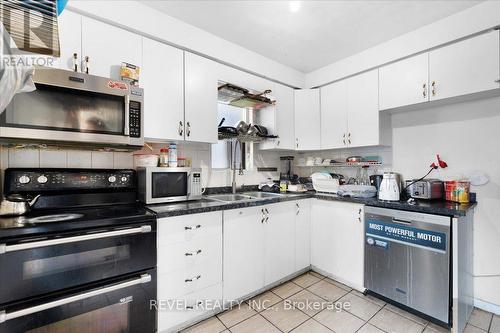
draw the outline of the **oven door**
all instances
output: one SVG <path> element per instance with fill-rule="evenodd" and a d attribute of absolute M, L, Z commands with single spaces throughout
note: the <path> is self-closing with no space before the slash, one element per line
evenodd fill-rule
<path fill-rule="evenodd" d="M 189 199 L 191 191 L 192 174 L 191 172 L 191 168 L 184 168 L 169 168 L 168 171 L 163 168 L 148 168 L 145 174 L 146 180 L 146 203 L 148 204 L 174 202 L 181 201 L 185 201 Z"/>
<path fill-rule="evenodd" d="M 54 69 L 40 69 L 35 72 L 36 91 L 17 94 L 0 117 L 0 133 L 2 137 L 57 141 L 68 141 L 110 144 L 142 144 L 139 139 L 142 134 L 141 126 L 142 92 L 132 95 L 128 84 L 94 76 Z"/>
<path fill-rule="evenodd" d="M 0 278 L 0 305 L 17 300 L 21 300 L 50 293 L 59 290 L 148 269 L 156 266 L 156 222 L 150 222 L 136 225 L 131 225 L 117 229 L 96 230 L 94 229 L 76 234 L 47 236 L 34 239 L 11 241 L 0 244 Z"/>
<path fill-rule="evenodd" d="M 152 269 L 129 276 L 124 279 L 119 280 L 68 292 L 62 295 L 42 299 L 13 306 L 2 307 L 0 311 L 0 333 L 64 333 L 68 332 L 89 333 L 116 333 L 137 332 L 152 333 L 156 331 L 156 309 L 151 306 L 156 298 L 156 271 Z"/>

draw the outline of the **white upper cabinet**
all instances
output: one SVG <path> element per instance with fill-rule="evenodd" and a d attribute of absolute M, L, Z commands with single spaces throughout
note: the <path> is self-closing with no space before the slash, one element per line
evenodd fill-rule
<path fill-rule="evenodd" d="M 454 44 L 431 51 L 429 57 L 430 100 L 436 100 L 494 89 L 500 87 L 498 81 L 500 78 L 500 60 L 499 31 L 493 31 Z"/>
<path fill-rule="evenodd" d="M 143 38 L 143 65 L 141 72 L 140 84 L 144 89 L 145 109 L 144 122 L 145 138 L 155 140 L 184 140 L 184 51 L 170 46 L 147 38 Z"/>
<path fill-rule="evenodd" d="M 349 147 L 375 146 L 374 145 L 384 144 L 380 138 L 381 133 L 378 103 L 378 69 L 373 70 L 347 79 L 348 127 L 347 140 Z"/>
<path fill-rule="evenodd" d="M 379 114 L 378 97 L 378 68 L 329 85 L 321 88 L 321 149 L 328 149 L 382 145 L 390 144 L 389 116 Z"/>
<path fill-rule="evenodd" d="M 82 54 L 81 59 L 85 59 L 87 55 L 89 58 L 89 74 L 112 78 L 116 80 L 120 80 L 120 71 L 121 63 L 124 62 L 142 67 L 142 38 L 141 36 L 119 28 L 87 17 L 82 17 Z"/>
<path fill-rule="evenodd" d="M 319 89 L 304 89 L 295 91 L 295 150 L 319 150 L 321 147 L 320 140 L 321 142 L 321 136 L 320 132 L 321 128 L 320 107 L 320 102 Z"/>
<path fill-rule="evenodd" d="M 331 84 L 321 88 L 321 149 L 331 149 L 347 147 L 348 119 L 348 109 L 347 100 L 348 96 L 347 91 L 347 80 L 344 80 Z"/>
<path fill-rule="evenodd" d="M 76 52 L 78 61 L 78 72 L 81 69 L 80 62 L 82 54 L 81 50 L 82 46 L 81 42 L 82 20 L 82 16 L 67 10 L 65 10 L 58 18 L 58 23 L 60 46 L 60 58 L 53 58 L 53 62 L 48 64 L 49 66 L 61 69 L 70 70 L 74 70 L 73 61 L 73 56 Z"/>
<path fill-rule="evenodd" d="M 379 69 L 379 98 L 380 110 L 390 109 L 428 101 L 429 97 L 428 81 L 429 55 L 427 52 L 419 55 L 384 66 Z"/>
<path fill-rule="evenodd" d="M 185 51 L 185 141 L 213 143 L 217 143 L 218 136 L 217 127 L 217 95 L 218 89 L 217 64 L 212 61 L 197 55 Z"/>
<path fill-rule="evenodd" d="M 274 107 L 270 107 L 260 111 L 258 111 L 258 118 L 261 122 L 262 125 L 267 127 L 271 134 L 277 135 L 279 137 L 274 140 L 267 140 L 260 144 L 260 150 L 273 149 L 293 150 L 295 146 L 294 117 L 294 89 L 274 82 L 274 87 L 271 94 L 276 101 Z"/>

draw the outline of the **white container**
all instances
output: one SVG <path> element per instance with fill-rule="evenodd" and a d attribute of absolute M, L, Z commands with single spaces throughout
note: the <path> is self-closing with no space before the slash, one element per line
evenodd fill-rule
<path fill-rule="evenodd" d="M 140 167 L 154 167 L 158 166 L 159 156 L 155 154 L 137 154 L 135 155 L 134 156 L 134 166 L 135 168 Z"/>
<path fill-rule="evenodd" d="M 176 144 L 170 144 L 168 149 L 168 166 L 171 167 L 177 167 L 178 165 L 177 147 Z"/>

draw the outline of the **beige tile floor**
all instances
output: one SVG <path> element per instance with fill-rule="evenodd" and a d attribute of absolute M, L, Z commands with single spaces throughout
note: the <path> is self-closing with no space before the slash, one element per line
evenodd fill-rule
<path fill-rule="evenodd" d="M 282 332 L 307 333 L 445 333 L 449 331 L 371 296 L 366 296 L 344 285 L 313 272 L 308 272 L 271 290 L 259 295 L 237 307 L 210 318 L 183 331 L 191 333 L 255 333 L 278 333 Z M 475 308 L 464 333 L 500 333 L 500 317 Z M 334 305 L 346 305 L 340 310 L 335 308 Z M 308 303 L 315 306 L 303 307 Z M 291 304 L 297 305 L 292 308 Z"/>

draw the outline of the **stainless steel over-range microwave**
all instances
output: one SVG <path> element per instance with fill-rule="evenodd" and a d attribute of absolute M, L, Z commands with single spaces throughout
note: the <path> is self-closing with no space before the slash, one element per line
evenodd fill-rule
<path fill-rule="evenodd" d="M 35 91 L 16 94 L 12 101 L 0 116 L 0 137 L 5 140 L 45 142 L 46 141 L 71 144 L 79 144 L 119 146 L 143 146 L 144 141 L 143 132 L 143 89 L 128 84 L 122 81 L 117 81 L 102 77 L 64 70 L 48 68 L 37 68 L 34 75 Z"/>
<path fill-rule="evenodd" d="M 201 168 L 177 167 L 178 168 L 155 167 L 140 167 L 137 169 L 138 183 L 138 192 L 140 201 L 147 204 L 164 203 L 193 200 L 198 200 L 202 198 L 202 189 Z"/>

